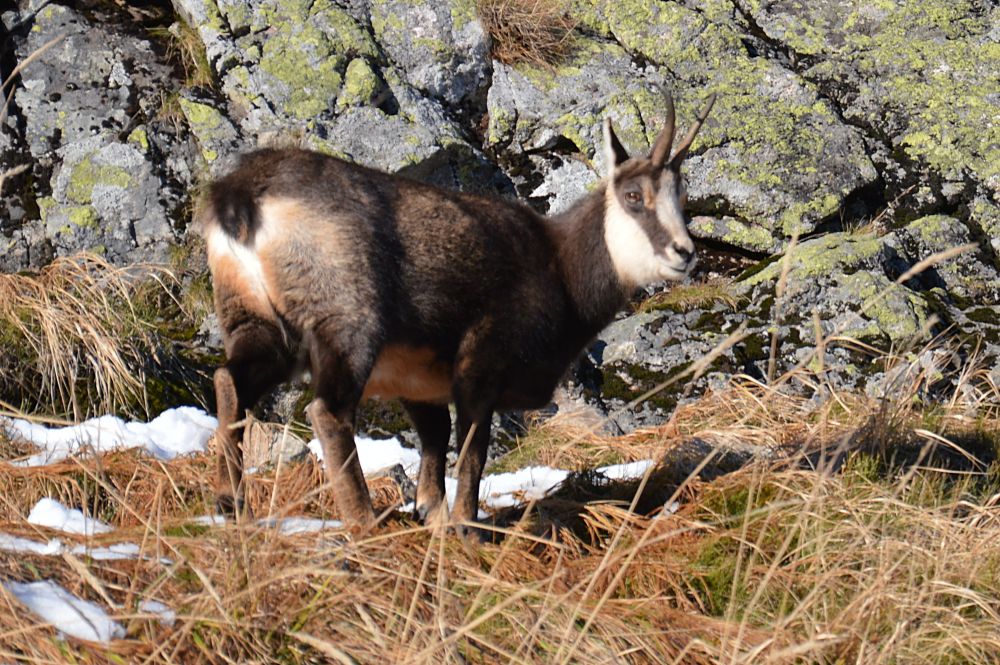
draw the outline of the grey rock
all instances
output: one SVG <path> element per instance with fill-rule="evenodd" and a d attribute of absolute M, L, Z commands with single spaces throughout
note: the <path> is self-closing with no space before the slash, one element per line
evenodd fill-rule
<path fill-rule="evenodd" d="M 204 44 L 209 62 L 217 72 L 223 72 L 240 60 L 241 56 L 231 37 L 233 31 L 244 29 L 249 26 L 249 18 L 253 10 L 253 3 L 247 0 L 221 0 L 217 3 L 213 0 L 171 0 L 174 8 L 185 23 L 196 29 Z"/>
<path fill-rule="evenodd" d="M 938 261 L 917 277 L 927 291 L 939 286 L 953 301 L 975 303 L 1000 303 L 1000 274 L 982 249 L 977 247 L 946 260 Z M 911 265 L 957 248 L 975 243 L 968 227 L 956 218 L 940 215 L 934 215 L 921 218 L 896 231 L 889 240 L 906 257 Z"/>
<path fill-rule="evenodd" d="M 197 141 L 202 157 L 209 166 L 210 172 L 216 176 L 226 173 L 233 168 L 237 152 L 243 147 L 241 137 L 236 128 L 224 114 L 220 112 L 210 100 L 200 100 L 188 93 L 179 97 L 178 103 L 190 129 Z"/>
<path fill-rule="evenodd" d="M 371 4 L 371 22 L 376 40 L 392 62 L 403 71 L 406 81 L 416 89 L 442 101 L 449 106 L 457 106 L 466 102 L 475 102 L 489 82 L 490 63 L 488 38 L 478 21 L 471 3 L 425 0 L 374 0 Z"/>
<path fill-rule="evenodd" d="M 516 152 L 550 150 L 562 139 L 589 159 L 601 160 L 601 123 L 606 114 L 614 121 L 616 131 L 628 147 L 637 152 L 647 151 L 655 132 L 652 128 L 662 121 L 663 99 L 654 86 L 663 80 L 653 72 L 636 66 L 624 50 L 611 43 L 586 42 L 565 67 L 559 70 L 525 69 L 494 63 L 494 74 L 487 101 L 489 120 L 486 139 L 488 145 L 507 148 Z"/>
<path fill-rule="evenodd" d="M 104 26 L 91 25 L 82 15 L 63 5 L 49 4 L 37 14 L 26 39 L 17 44 L 16 55 L 22 62 L 61 33 L 64 37 L 24 66 L 21 73 L 21 86 L 16 90 L 14 98 L 25 124 L 24 138 L 32 157 L 47 157 L 62 146 L 109 132 L 127 131 L 132 118 L 141 112 L 153 114 L 159 106 L 161 86 L 170 79 L 169 68 L 155 57 L 149 42 L 119 33 Z"/>
<path fill-rule="evenodd" d="M 598 180 L 598 176 L 585 164 L 579 160 L 571 159 L 548 159 L 534 156 L 530 158 L 536 166 L 536 171 L 544 174 L 544 181 L 529 195 L 533 199 L 542 199 L 546 201 L 548 214 L 558 214 L 570 208 L 575 202 L 584 197 Z"/>
<path fill-rule="evenodd" d="M 778 60 L 761 57 L 752 50 L 753 38 L 723 10 L 690 9 L 676 3 L 647 3 L 634 12 L 608 12 L 607 20 L 614 35 L 627 50 L 667 70 L 677 99 L 681 125 L 689 121 L 708 92 L 718 92 L 719 99 L 686 164 L 691 208 L 698 213 L 729 217 L 765 230 L 781 243 L 796 233 L 808 233 L 820 222 L 835 216 L 852 195 L 876 181 L 877 175 L 858 130 L 841 122 L 834 108 L 824 101 L 819 91 Z M 724 232 L 716 235 L 714 226 L 705 230 L 714 238 L 759 252 L 761 243 L 757 237 L 753 246 L 743 245 L 745 234 Z"/>
<path fill-rule="evenodd" d="M 999 194 L 1000 176 L 996 169 L 1000 149 L 995 120 L 1000 104 L 996 73 L 1000 67 L 996 27 L 1000 21 L 1000 10 L 995 3 L 982 2 L 960 5 L 946 0 L 880 5 L 854 0 L 837 3 L 806 3 L 786 1 L 755 3 L 740 1 L 741 7 L 770 39 L 779 42 L 807 62 L 803 73 L 816 82 L 842 107 L 845 120 L 864 128 L 876 143 L 886 144 L 876 154 L 886 182 L 900 190 L 910 185 L 917 186 L 909 204 L 930 209 L 967 200 L 975 194 Z"/>
<path fill-rule="evenodd" d="M 143 261 L 166 262 L 168 247 L 175 238 L 164 211 L 158 204 L 160 182 L 139 146 L 116 141 L 110 135 L 98 135 L 66 145 L 57 151 L 60 161 L 51 181 L 51 196 L 38 200 L 47 237 L 51 239 L 57 255 L 66 255 L 85 250 L 101 253 L 110 261 L 121 264 Z"/>

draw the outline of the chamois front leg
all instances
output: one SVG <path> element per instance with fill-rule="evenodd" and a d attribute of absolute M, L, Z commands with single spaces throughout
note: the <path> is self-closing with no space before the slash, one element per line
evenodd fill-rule
<path fill-rule="evenodd" d="M 322 446 L 326 471 L 341 518 L 347 526 L 363 531 L 375 523 L 375 515 L 358 456 L 354 435 L 356 411 L 371 367 L 373 354 L 360 352 L 350 355 L 337 351 L 336 337 L 317 334 L 311 348 L 311 359 L 316 397 L 309 407 L 309 414 L 314 431 Z"/>
<path fill-rule="evenodd" d="M 404 401 L 403 404 L 418 433 L 421 443 L 421 458 L 415 505 L 415 513 L 426 525 L 447 522 L 447 505 L 445 501 L 445 482 L 446 458 L 451 429 L 451 418 L 447 407 L 438 405 L 422 404 Z"/>

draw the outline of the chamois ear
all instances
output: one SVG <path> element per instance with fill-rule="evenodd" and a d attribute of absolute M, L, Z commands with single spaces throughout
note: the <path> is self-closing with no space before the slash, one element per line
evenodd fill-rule
<path fill-rule="evenodd" d="M 603 124 L 604 145 L 605 159 L 609 172 L 613 172 L 614 168 L 623 162 L 629 159 L 629 155 L 613 130 L 610 118 L 605 118 Z"/>

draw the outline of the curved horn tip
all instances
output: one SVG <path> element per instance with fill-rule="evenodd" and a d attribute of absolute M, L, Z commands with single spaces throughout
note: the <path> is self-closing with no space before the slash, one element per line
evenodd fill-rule
<path fill-rule="evenodd" d="M 699 117 L 703 121 L 705 120 L 712 109 L 716 101 L 717 97 L 717 93 L 713 92 L 709 96 L 705 106 L 702 112 Z"/>
<path fill-rule="evenodd" d="M 675 133 L 676 121 L 675 107 L 671 94 L 665 90 L 663 92 L 665 99 L 666 109 L 664 126 L 657 138 L 651 151 L 650 156 L 653 166 L 659 168 L 666 162 L 672 146 Z"/>

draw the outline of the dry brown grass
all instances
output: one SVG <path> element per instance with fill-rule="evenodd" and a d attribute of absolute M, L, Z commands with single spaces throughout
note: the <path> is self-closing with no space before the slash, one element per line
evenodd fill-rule
<path fill-rule="evenodd" d="M 555 66 L 570 54 L 572 47 L 572 33 L 576 23 L 569 15 L 561 0 L 477 0 L 477 12 L 484 28 L 491 36 L 493 57 L 506 64 L 525 64 L 549 67 Z"/>
<path fill-rule="evenodd" d="M 163 40 L 167 44 L 168 58 L 179 63 L 183 70 L 186 85 L 191 87 L 204 86 L 212 86 L 214 82 L 214 75 L 206 53 L 204 44 L 195 28 L 182 21 L 177 21 L 166 28 L 160 27 L 149 29 L 150 35 L 157 39 Z"/>
<path fill-rule="evenodd" d="M 899 365 L 900 384 L 891 401 L 841 394 L 819 406 L 745 379 L 682 408 L 668 426 L 617 439 L 564 430 L 559 437 L 582 437 L 586 455 L 545 458 L 550 464 L 586 466 L 609 451 L 630 459 L 651 456 L 665 459 L 658 472 L 671 472 L 671 450 L 693 440 L 709 442 L 713 450 L 751 446 L 783 453 L 712 480 L 693 468 L 667 495 L 683 502 L 675 513 L 647 507 L 632 513 L 625 502 L 585 501 L 567 490 L 539 503 L 518 521 L 501 526 L 495 542 L 475 546 L 397 515 L 362 539 L 332 532 L 287 536 L 248 523 L 206 528 L 191 521 L 211 505 L 208 456 L 159 463 L 132 451 L 29 470 L 0 465 L 0 531 L 41 539 L 53 535 L 25 524 L 24 517 L 37 498 L 53 495 L 118 527 L 98 542 L 139 542 L 150 560 L 113 562 L 0 553 L 0 579 L 56 579 L 74 593 L 108 607 L 127 628 L 127 638 L 103 647 L 60 638 L 0 590 L 0 659 L 36 662 L 273 663 L 364 662 L 421 663 L 608 663 L 995 662 L 1000 656 L 1000 519 L 1000 481 L 994 469 L 957 452 L 960 442 L 987 462 L 997 457 L 1000 398 L 976 369 L 959 371 L 959 390 L 930 410 L 918 406 L 920 395 L 942 377 L 916 363 Z M 315 462 L 250 476 L 248 497 L 257 516 L 335 517 L 335 507 Z M 162 599 L 179 613 L 172 629 L 135 609 L 143 598 Z M 372 487 L 380 510 L 399 502 L 399 491 L 384 477 Z M 559 516 L 573 511 L 583 528 L 569 530 Z"/>
<path fill-rule="evenodd" d="M 668 310 L 676 312 L 686 312 L 696 309 L 709 309 L 718 304 L 724 305 L 730 309 L 735 310 L 745 298 L 741 298 L 734 293 L 731 281 L 717 278 L 697 282 L 676 284 L 664 291 L 649 297 L 637 306 L 636 310 L 640 312 L 647 312 L 661 310 Z"/>
<path fill-rule="evenodd" d="M 25 402 L 14 406 L 51 410 L 80 418 L 97 413 L 115 412 L 139 399 L 145 387 L 143 369 L 149 365 L 155 350 L 151 335 L 150 312 L 138 311 L 137 305 L 154 303 L 156 297 L 168 297 L 165 285 L 174 278 L 165 269 L 148 267 L 115 268 L 94 254 L 57 259 L 37 273 L 0 274 L 0 339 L 5 349 L 5 357 L 0 362 L 0 381 L 5 395 L 17 395 Z"/>

